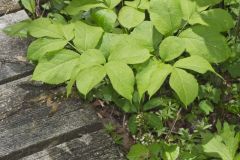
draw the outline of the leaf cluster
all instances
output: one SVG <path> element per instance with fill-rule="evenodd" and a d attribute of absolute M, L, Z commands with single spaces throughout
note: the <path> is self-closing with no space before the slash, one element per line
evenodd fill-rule
<path fill-rule="evenodd" d="M 181 156 L 185 159 L 205 159 L 210 152 L 210 157 L 220 157 L 227 160 L 237 160 L 235 155 L 238 149 L 237 138 L 239 137 L 228 124 L 224 124 L 223 131 L 218 130 L 220 135 L 203 136 L 199 133 L 209 128 L 204 122 L 194 134 L 187 130 L 176 131 L 177 136 L 171 136 L 174 126 L 179 118 L 182 107 L 187 108 L 197 105 L 193 102 L 198 98 L 200 110 L 206 115 L 210 115 L 214 110 L 213 105 L 219 104 L 221 100 L 219 90 L 208 86 L 199 85 L 202 75 L 209 72 L 218 78 L 223 79 L 221 75 L 215 71 L 214 66 L 224 63 L 225 67 L 233 76 L 238 77 L 239 59 L 235 58 L 239 55 L 239 36 L 233 36 L 233 32 L 238 33 L 239 23 L 236 19 L 240 0 L 224 0 L 224 9 L 220 7 L 222 0 L 68 0 L 52 0 L 40 6 L 33 0 L 20 0 L 23 6 L 31 14 L 33 19 L 26 20 L 8 27 L 3 30 L 11 36 L 26 37 L 31 37 L 35 40 L 28 47 L 27 56 L 36 66 L 31 79 L 49 84 L 66 84 L 67 96 L 71 94 L 73 85 L 85 98 L 90 95 L 100 97 L 107 101 L 113 102 L 125 112 L 130 114 L 128 122 L 130 132 L 139 137 L 144 136 L 143 140 L 146 144 L 135 144 L 128 155 L 128 159 L 149 159 L 154 160 L 160 157 L 164 160 L 174 160 Z M 223 135 L 237 135 L 236 139 L 230 141 L 235 145 L 234 152 L 224 140 Z M 154 137 L 162 138 L 164 134 L 165 141 L 155 141 Z M 202 142 L 199 138 L 210 137 L 209 141 Z M 167 128 L 170 120 L 174 120 L 171 128 Z M 187 154 L 190 148 L 194 148 L 194 153 Z M 203 157 L 197 157 L 200 153 L 204 153 Z M 200 148 L 195 144 L 203 144 Z M 168 90 L 167 94 L 163 93 Z"/>

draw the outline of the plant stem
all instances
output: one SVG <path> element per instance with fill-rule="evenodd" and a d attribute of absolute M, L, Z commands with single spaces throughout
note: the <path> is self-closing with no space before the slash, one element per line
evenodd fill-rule
<path fill-rule="evenodd" d="M 81 54 L 83 53 L 74 46 L 74 45 L 69 42 L 67 43 L 73 48 L 80 54 Z"/>
<path fill-rule="evenodd" d="M 188 22 L 185 22 L 185 23 L 181 29 L 179 31 L 177 35 L 178 37 L 179 35 L 185 28 L 188 24 Z"/>
<path fill-rule="evenodd" d="M 176 119 L 175 119 L 171 128 L 167 135 L 166 134 L 165 140 L 167 140 L 172 132 L 173 132 L 173 130 L 175 127 L 176 123 L 178 120 L 180 113 L 182 109 L 183 108 L 180 108 L 177 113 Z"/>
<path fill-rule="evenodd" d="M 124 114 L 122 123 L 122 127 L 125 128 L 126 115 L 127 114 Z"/>

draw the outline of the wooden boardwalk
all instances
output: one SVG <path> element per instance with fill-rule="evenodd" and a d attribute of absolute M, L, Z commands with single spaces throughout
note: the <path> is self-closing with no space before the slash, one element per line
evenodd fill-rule
<path fill-rule="evenodd" d="M 89 104 L 85 104 L 78 96 L 69 98 L 65 98 L 65 87 L 60 87 L 43 85 L 39 83 L 31 81 L 31 74 L 34 67 L 27 62 L 25 57 L 28 41 L 6 36 L 4 33 L 0 32 L 0 160 L 70 160 L 74 159 L 79 160 L 119 160 L 124 159 L 119 150 L 114 144 L 112 139 L 104 132 L 103 127 L 96 115 L 94 111 Z M 28 18 L 27 14 L 22 10 L 18 11 L 21 7 L 13 0 L 0 0 L 0 29 L 17 22 Z"/>

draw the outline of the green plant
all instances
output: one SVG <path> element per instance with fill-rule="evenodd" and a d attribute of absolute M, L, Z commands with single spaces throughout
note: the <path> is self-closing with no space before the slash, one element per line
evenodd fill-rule
<path fill-rule="evenodd" d="M 122 144 L 122 137 L 115 132 L 116 128 L 112 123 L 108 123 L 104 125 L 105 131 L 109 134 L 110 134 L 116 144 Z"/>
<path fill-rule="evenodd" d="M 34 37 L 35 39 L 29 46 L 27 56 L 36 66 L 32 79 L 50 84 L 67 83 L 67 95 L 70 95 L 75 84 L 79 92 L 87 99 L 87 96 L 100 98 L 108 102 L 112 102 L 129 115 L 128 124 L 130 132 L 135 136 L 137 144 L 133 146 L 128 155 L 129 159 L 154 159 L 172 160 L 180 157 L 186 159 L 203 159 L 207 156 L 199 156 L 203 151 L 196 145 L 201 143 L 201 138 L 200 132 L 205 132 L 211 125 L 206 121 L 210 121 L 210 117 L 200 118 L 199 112 L 194 107 L 198 104 L 205 116 L 210 116 L 214 109 L 214 105 L 221 103 L 221 91 L 209 84 L 199 86 L 198 82 L 202 83 L 203 74 L 209 71 L 218 77 L 222 78 L 212 67 L 224 62 L 224 68 L 230 72 L 233 77 L 238 77 L 239 55 L 239 20 L 235 20 L 238 16 L 239 0 L 228 0 L 223 2 L 219 0 L 85 0 L 52 0 L 40 6 L 33 0 L 21 0 L 22 4 L 33 18 L 13 25 L 4 29 L 8 35 L 22 37 Z M 188 125 L 198 129 L 184 129 L 182 124 L 175 130 L 177 122 L 182 114 L 186 116 L 181 119 Z M 200 123 L 195 126 L 189 125 L 188 119 L 193 119 Z M 181 113 L 185 109 L 192 111 L 197 111 L 190 114 Z M 207 145 L 205 145 L 205 152 L 209 151 Z M 107 126 L 108 130 L 112 132 L 111 126 Z M 170 87 L 175 93 L 169 92 Z M 193 103 L 198 96 L 197 103 Z M 222 72 L 218 67 L 216 71 Z M 163 142 L 158 140 L 164 138 Z"/>
<path fill-rule="evenodd" d="M 209 133 L 204 135 L 203 144 L 203 151 L 212 157 L 219 157 L 223 159 L 221 160 L 238 160 L 240 155 L 239 154 L 237 151 L 239 146 L 240 140 L 240 133 L 236 133 L 234 129 L 236 128 L 233 126 L 229 126 L 229 124 L 225 122 L 223 126 L 223 128 L 219 122 L 217 126 L 218 133 L 216 134 L 209 134 Z"/>
<path fill-rule="evenodd" d="M 198 95 L 198 85 L 197 81 L 192 74 L 188 73 L 184 69 L 195 71 L 202 74 L 210 70 L 215 73 L 209 62 L 218 63 L 227 59 L 230 54 L 230 50 L 224 38 L 219 32 L 223 32 L 228 30 L 235 25 L 231 17 L 225 10 L 219 9 L 214 9 L 205 10 L 210 6 L 216 4 L 216 2 L 203 3 L 200 1 L 193 2 L 190 0 L 181 1 L 174 0 L 166 1 L 162 0 L 140 1 L 126 1 L 120 5 L 120 0 L 102 0 L 81 1 L 73 0 L 61 11 L 62 15 L 62 20 L 50 17 L 45 18 L 41 17 L 35 20 L 21 22 L 4 30 L 9 34 L 22 36 L 28 34 L 38 39 L 29 46 L 28 53 L 28 58 L 38 63 L 33 75 L 33 80 L 36 80 L 51 84 L 56 84 L 68 82 L 68 94 L 70 94 L 72 85 L 76 82 L 78 90 L 85 95 L 100 82 L 107 78 L 109 78 L 112 85 L 118 94 L 131 101 L 136 83 L 140 101 L 147 91 L 150 98 L 158 91 L 169 74 L 170 76 L 169 85 L 176 93 L 185 106 L 189 105 Z M 225 18 L 224 24 L 220 19 L 223 15 Z M 191 56 L 180 56 L 185 52 Z M 144 11 L 148 12 L 150 19 L 145 15 Z M 114 9 L 118 4 L 120 8 Z M 186 8 L 187 3 L 191 8 Z"/>
<path fill-rule="evenodd" d="M 240 114 L 240 88 L 239 84 L 233 84 L 227 89 L 229 90 L 226 90 L 225 94 L 229 99 L 224 105 L 225 108 L 229 111 L 236 114 Z"/>
<path fill-rule="evenodd" d="M 165 143 L 153 143 L 152 145 L 146 146 L 139 144 L 134 145 L 131 149 L 127 156 L 129 160 L 142 160 L 146 159 L 155 160 L 159 160 L 159 159 L 161 156 L 163 160 L 175 160 L 178 158 L 179 154 L 179 147 L 176 145 L 169 145 Z"/>

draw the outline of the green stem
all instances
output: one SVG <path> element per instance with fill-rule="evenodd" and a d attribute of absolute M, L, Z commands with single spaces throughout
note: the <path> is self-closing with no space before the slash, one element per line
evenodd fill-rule
<path fill-rule="evenodd" d="M 167 140 L 173 131 L 173 130 L 175 127 L 177 121 L 178 121 L 180 113 L 181 113 L 182 108 L 180 108 L 177 113 L 176 119 L 175 119 L 171 128 L 167 135 L 166 134 L 165 140 Z"/>
<path fill-rule="evenodd" d="M 80 54 L 81 54 L 83 53 L 74 46 L 74 45 L 69 42 L 67 43 L 73 48 Z"/>
<path fill-rule="evenodd" d="M 177 35 L 178 37 L 179 35 L 185 28 L 188 24 L 188 22 L 185 22 L 185 23 L 181 29 L 179 31 Z"/>

